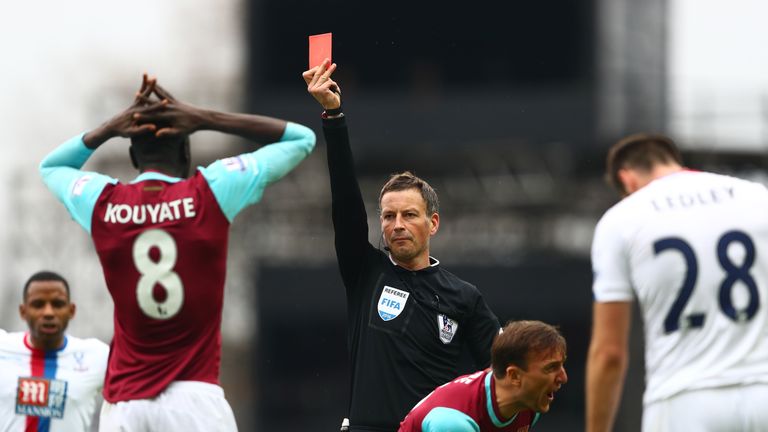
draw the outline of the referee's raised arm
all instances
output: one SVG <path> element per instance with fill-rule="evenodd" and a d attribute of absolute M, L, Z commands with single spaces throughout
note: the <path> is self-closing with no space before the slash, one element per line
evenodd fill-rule
<path fill-rule="evenodd" d="M 354 285 L 365 254 L 365 250 L 371 247 L 368 241 L 368 228 L 366 211 L 354 167 L 354 163 L 344 114 L 341 110 L 341 91 L 339 86 L 331 77 L 336 68 L 336 64 L 332 64 L 327 59 L 322 64 L 304 72 L 302 76 L 307 84 L 307 90 L 320 104 L 324 110 L 322 114 L 323 130 L 327 147 L 327 156 L 332 198 L 332 217 L 335 235 L 335 247 L 341 274 L 349 296 Z"/>
<path fill-rule="evenodd" d="M 430 239 L 438 232 L 440 224 L 438 195 L 427 182 L 407 170 L 391 175 L 382 186 L 377 200 L 381 233 L 380 249 L 370 242 L 366 211 L 355 171 L 344 115 L 341 111 L 341 94 L 339 86 L 330 76 L 337 68 L 327 60 L 318 66 L 303 73 L 308 91 L 323 107 L 323 128 L 327 146 L 337 258 L 347 296 L 347 339 L 349 346 L 351 377 L 350 403 L 348 412 L 349 432 L 394 432 L 410 409 L 436 387 L 459 376 L 459 358 L 465 349 L 470 349 L 483 367 L 487 364 L 491 343 L 499 328 L 498 321 L 485 303 L 476 287 L 445 270 L 430 253 Z"/>

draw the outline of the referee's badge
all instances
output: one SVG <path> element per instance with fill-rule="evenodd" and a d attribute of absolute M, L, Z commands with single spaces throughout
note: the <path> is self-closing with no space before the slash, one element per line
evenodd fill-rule
<path fill-rule="evenodd" d="M 395 318 L 401 313 L 405 306 L 410 293 L 385 285 L 379 298 L 377 307 L 378 313 L 382 320 L 387 321 L 393 320 Z"/>
<path fill-rule="evenodd" d="M 438 314 L 437 319 L 439 335 L 440 340 L 445 344 L 449 344 L 452 340 L 455 335 L 458 328 L 458 322 L 454 320 L 443 314 Z"/>

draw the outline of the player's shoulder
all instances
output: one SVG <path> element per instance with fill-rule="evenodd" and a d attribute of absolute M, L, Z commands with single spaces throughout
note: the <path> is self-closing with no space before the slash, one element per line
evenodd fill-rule
<path fill-rule="evenodd" d="M 194 175 L 189 178 L 192 179 L 199 176 L 202 181 L 209 183 L 228 178 L 239 178 L 244 175 L 249 177 L 260 174 L 261 169 L 259 163 L 252 152 L 231 156 L 216 160 L 206 167 L 198 166 L 195 171 Z"/>
<path fill-rule="evenodd" d="M 598 221 L 595 230 L 597 232 L 613 232 L 624 228 L 642 219 L 641 213 L 638 209 L 638 199 L 637 193 L 625 197 L 605 211 Z"/>
<path fill-rule="evenodd" d="M 479 430 L 477 422 L 468 414 L 460 410 L 448 407 L 436 406 L 431 409 L 425 416 L 422 422 L 422 431 L 427 432 L 438 432 L 442 431 L 463 432 L 473 432 Z"/>
<path fill-rule="evenodd" d="M 755 181 L 747 179 L 725 175 L 712 174 L 722 181 L 741 189 L 747 190 L 751 196 L 759 197 L 768 197 L 768 189 L 765 184 Z"/>
<path fill-rule="evenodd" d="M 186 179 L 184 179 L 185 187 L 196 189 L 212 189 L 222 182 L 226 183 L 228 178 L 233 178 L 234 176 L 230 171 L 232 167 L 237 165 L 233 162 L 226 162 L 232 158 L 220 159 L 215 161 L 207 167 L 199 166 L 195 169 L 194 173 Z"/>
<path fill-rule="evenodd" d="M 0 329 L 0 342 L 5 343 L 13 341 L 19 341 L 23 342 L 24 332 L 8 332 L 4 329 Z"/>
<path fill-rule="evenodd" d="M 198 166 L 190 176 L 186 178 L 179 179 L 179 181 L 175 184 L 181 187 L 186 188 L 196 189 L 205 188 L 210 188 L 210 179 L 207 178 L 205 174 L 205 168 Z"/>
<path fill-rule="evenodd" d="M 0 350 L 11 352 L 17 352 L 26 353 L 30 351 L 26 346 L 24 341 L 26 333 L 24 332 L 8 332 L 4 330 L 0 329 Z"/>
<path fill-rule="evenodd" d="M 683 196 L 687 194 L 689 199 L 718 202 L 732 202 L 736 205 L 751 207 L 752 206 L 768 207 L 768 189 L 764 184 L 757 181 L 729 175 L 709 172 L 691 171 L 685 171 L 679 175 L 674 176 L 670 181 L 656 186 L 657 194 L 676 195 Z"/>
<path fill-rule="evenodd" d="M 730 187 L 745 188 L 768 193 L 768 189 L 764 184 L 751 180 L 726 174 L 703 171 L 697 171 L 685 170 L 683 171 L 660 179 L 660 181 L 652 183 L 655 188 L 664 191 L 677 185 L 682 188 L 689 187 L 697 188 L 706 187 L 715 187 L 719 186 L 726 187 Z"/>

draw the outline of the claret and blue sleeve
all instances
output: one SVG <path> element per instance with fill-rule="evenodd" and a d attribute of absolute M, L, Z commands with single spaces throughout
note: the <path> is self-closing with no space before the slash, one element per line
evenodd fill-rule
<path fill-rule="evenodd" d="M 84 132 L 61 144 L 44 158 L 39 166 L 40 173 L 46 185 L 65 206 L 73 219 L 89 233 L 91 232 L 91 219 L 96 201 L 105 187 L 109 184 L 116 184 L 118 180 L 100 173 L 83 171 L 80 169 L 95 151 L 86 147 L 83 141 Z"/>
<path fill-rule="evenodd" d="M 264 146 L 253 152 L 219 160 L 204 168 L 198 168 L 206 179 L 226 217 L 231 222 L 238 213 L 248 206 L 258 202 L 261 198 L 266 187 L 283 177 L 294 168 L 309 155 L 315 146 L 316 138 L 312 130 L 299 124 L 288 122 L 284 134 L 278 142 Z"/>

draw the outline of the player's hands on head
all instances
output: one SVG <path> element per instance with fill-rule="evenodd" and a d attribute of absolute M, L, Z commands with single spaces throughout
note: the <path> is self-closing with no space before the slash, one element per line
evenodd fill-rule
<path fill-rule="evenodd" d="M 323 63 L 302 73 L 302 76 L 307 85 L 307 91 L 322 105 L 324 109 L 334 109 L 341 107 L 341 91 L 338 85 L 331 77 L 337 66 L 334 62 L 332 65 L 329 59 L 325 59 Z"/>
<path fill-rule="evenodd" d="M 118 114 L 108 121 L 108 127 L 113 136 L 129 137 L 154 132 L 157 126 L 151 122 L 144 122 L 138 121 L 142 113 L 151 110 L 156 109 L 161 105 L 161 101 L 154 101 L 150 98 L 155 90 L 156 78 L 143 74 L 142 83 L 140 89 L 136 94 L 133 102 L 127 109 Z"/>
<path fill-rule="evenodd" d="M 155 77 L 150 77 L 145 72 L 142 77 L 142 82 L 140 88 L 137 92 L 132 106 L 137 106 L 148 105 L 152 103 L 151 96 L 155 89 L 157 82 Z"/>
<path fill-rule="evenodd" d="M 160 100 L 167 100 L 170 102 L 177 102 L 177 99 L 170 94 L 166 89 L 159 85 L 160 84 L 155 83 L 153 90 L 154 94 L 157 95 Z"/>
<path fill-rule="evenodd" d="M 141 90 L 149 90 L 149 94 L 140 100 L 145 103 L 145 108 L 134 115 L 135 121 L 140 124 L 152 124 L 156 126 L 155 137 L 169 137 L 181 135 L 188 135 L 200 129 L 203 123 L 204 113 L 199 108 L 180 102 L 168 91 L 156 82 L 150 82 L 146 89 L 143 85 Z M 159 101 L 153 102 L 149 97 L 153 95 L 157 97 Z"/>
<path fill-rule="evenodd" d="M 205 112 L 199 108 L 176 100 L 171 98 L 163 98 L 159 103 L 151 105 L 141 112 L 136 114 L 136 120 L 140 123 L 149 123 L 159 125 L 163 125 L 155 131 L 155 136 L 160 137 L 169 137 L 181 135 L 188 135 L 200 129 L 205 123 Z"/>
<path fill-rule="evenodd" d="M 157 101 L 152 101 L 151 96 L 155 89 L 156 81 L 154 77 L 150 78 L 145 73 L 142 78 L 142 84 L 133 101 L 130 106 L 107 121 L 98 127 L 86 133 L 83 137 L 83 141 L 86 147 L 93 149 L 97 148 L 112 137 L 131 137 L 155 132 L 156 128 L 155 124 L 148 122 L 142 122 L 137 120 L 142 112 L 155 107 L 161 102 Z"/>

